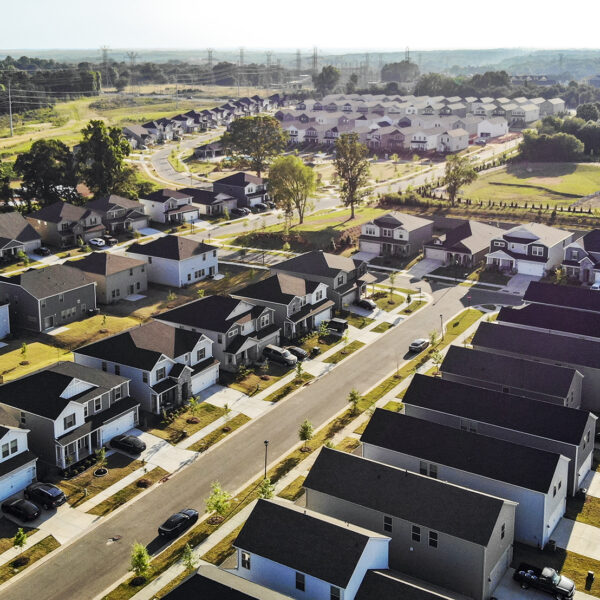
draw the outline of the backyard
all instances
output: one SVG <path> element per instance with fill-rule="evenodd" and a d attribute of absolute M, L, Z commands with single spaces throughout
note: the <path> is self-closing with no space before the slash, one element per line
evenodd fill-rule
<path fill-rule="evenodd" d="M 5 382 L 22 376 L 33 371 L 46 367 L 60 360 L 67 361 L 73 360 L 71 352 L 65 350 L 54 346 L 38 342 L 26 343 L 25 347 L 22 347 L 23 339 L 12 341 L 7 347 L 2 349 L 0 356 L 0 381 Z"/>

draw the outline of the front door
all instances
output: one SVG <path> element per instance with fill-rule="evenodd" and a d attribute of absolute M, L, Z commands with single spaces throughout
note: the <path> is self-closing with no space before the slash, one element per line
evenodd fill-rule
<path fill-rule="evenodd" d="M 44 329 L 48 329 L 54 326 L 54 317 L 55 316 L 51 315 L 44 318 Z"/>
<path fill-rule="evenodd" d="M 134 292 L 134 285 L 132 284 L 128 286 L 128 294 L 133 294 Z"/>

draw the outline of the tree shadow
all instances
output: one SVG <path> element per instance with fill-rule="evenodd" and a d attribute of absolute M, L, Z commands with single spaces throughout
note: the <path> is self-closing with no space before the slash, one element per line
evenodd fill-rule
<path fill-rule="evenodd" d="M 515 163 L 507 166 L 506 172 L 514 177 L 521 179 L 527 179 L 533 177 L 558 177 L 571 174 L 575 172 L 577 168 L 577 163 Z M 531 171 L 526 170 L 531 168 Z"/>

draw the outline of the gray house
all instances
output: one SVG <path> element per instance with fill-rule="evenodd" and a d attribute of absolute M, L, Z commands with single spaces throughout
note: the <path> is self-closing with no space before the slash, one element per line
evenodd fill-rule
<path fill-rule="evenodd" d="M 478 600 L 487 599 L 511 563 L 516 503 L 357 456 L 323 447 L 304 484 L 307 508 L 389 536 L 389 564 L 391 568 Z"/>
<path fill-rule="evenodd" d="M 426 587 L 423 582 L 410 579 L 398 572 L 390 570 L 368 570 L 354 600 L 378 600 L 391 599 L 414 600 L 453 600 L 454 595 L 446 595 L 439 591 L 435 591 Z"/>
<path fill-rule="evenodd" d="M 238 203 L 238 199 L 226 193 L 215 191 L 209 189 L 193 188 L 189 187 L 180 189 L 179 192 L 186 194 L 192 197 L 192 203 L 198 210 L 200 215 L 211 215 L 215 216 L 222 215 L 227 211 L 230 213 L 233 208 L 237 207 Z"/>
<path fill-rule="evenodd" d="M 528 360 L 524 357 L 516 357 L 464 348 L 459 346 L 450 346 L 440 367 L 442 379 L 463 383 L 478 387 L 552 403 L 573 408 L 580 408 L 583 375 L 575 369 L 548 364 L 533 360 Z"/>
<path fill-rule="evenodd" d="M 88 311 L 96 308 L 96 283 L 79 270 L 65 264 L 58 264 L 39 269 L 30 269 L 10 277 L 0 276 L 0 301 L 10 302 L 10 319 L 13 326 L 36 331 L 43 331 L 56 326 L 61 326 L 88 317 Z"/>
<path fill-rule="evenodd" d="M 533 281 L 528 286 L 523 299 L 525 303 L 559 307 L 594 313 L 600 313 L 600 295 L 595 291 L 588 288 L 553 284 Z"/>
<path fill-rule="evenodd" d="M 600 229 L 594 229 L 574 241 L 565 248 L 562 266 L 563 270 L 569 279 L 576 280 L 586 283 L 593 283 L 600 280 Z"/>
<path fill-rule="evenodd" d="M 214 192 L 227 194 L 238 199 L 238 206 L 252 207 L 259 203 L 264 203 L 268 198 L 266 184 L 264 179 L 241 171 L 218 180 L 213 183 L 213 188 Z"/>
<path fill-rule="evenodd" d="M 32 226 L 20 213 L 16 212 L 0 213 L 0 259 L 11 259 L 15 257 L 20 250 L 26 253 L 30 253 L 41 245 L 41 240 L 40 236 Z"/>
<path fill-rule="evenodd" d="M 93 252 L 80 260 L 68 261 L 68 265 L 80 270 L 91 280 L 95 281 L 97 285 L 96 292 L 98 302 L 102 304 L 110 304 L 132 295 L 147 291 L 147 262 L 117 254 L 105 252 Z"/>
<path fill-rule="evenodd" d="M 100 214 L 102 222 L 111 234 L 117 234 L 129 231 L 136 231 L 144 228 L 148 226 L 149 218 L 144 212 L 144 206 L 139 202 L 113 194 L 92 200 L 87 203 L 86 207 Z"/>
<path fill-rule="evenodd" d="M 496 391 L 486 390 L 469 385 L 417 374 L 413 379 L 404 397 L 406 415 L 524 445 L 561 454 L 569 459 L 569 473 L 567 492 L 574 495 L 591 469 L 594 449 L 594 439 L 597 417 L 588 411 L 556 405 Z"/>
<path fill-rule="evenodd" d="M 393 412 L 377 409 L 362 436 L 364 457 L 516 502 L 515 540 L 543 548 L 550 538 L 555 527 L 565 513 L 568 478 L 568 459 L 558 454 L 442 425 Z"/>

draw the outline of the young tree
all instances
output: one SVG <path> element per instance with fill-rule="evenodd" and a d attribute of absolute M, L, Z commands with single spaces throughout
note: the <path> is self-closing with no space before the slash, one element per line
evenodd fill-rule
<path fill-rule="evenodd" d="M 296 378 L 301 380 L 304 370 L 302 363 L 299 359 L 296 364 L 295 373 L 296 371 Z"/>
<path fill-rule="evenodd" d="M 340 79 L 340 72 L 336 67 L 329 65 L 322 68 L 321 73 L 315 73 L 312 77 L 314 86 L 319 94 L 325 95 L 334 90 Z"/>
<path fill-rule="evenodd" d="M 349 402 L 352 406 L 352 411 L 355 415 L 356 414 L 361 397 L 357 389 L 353 387 L 348 396 L 348 400 Z"/>
<path fill-rule="evenodd" d="M 191 396 L 188 401 L 188 409 L 192 416 L 196 416 L 200 409 L 201 403 L 195 396 Z"/>
<path fill-rule="evenodd" d="M 132 548 L 131 557 L 131 569 L 137 577 L 146 577 L 150 571 L 151 568 L 150 563 L 150 557 L 146 547 L 142 544 L 135 542 Z"/>
<path fill-rule="evenodd" d="M 97 469 L 101 469 L 106 468 L 107 459 L 106 456 L 106 450 L 104 446 L 103 446 L 97 450 L 96 451 L 95 456 L 96 454 L 96 467 Z"/>
<path fill-rule="evenodd" d="M 441 364 L 443 361 L 443 357 L 440 351 L 439 350 L 435 350 L 432 354 L 431 358 L 433 363 L 435 367 L 436 365 L 436 374 L 439 374 L 439 368 Z"/>
<path fill-rule="evenodd" d="M 199 288 L 196 292 L 196 296 L 200 299 L 205 297 L 205 289 L 203 288 Z"/>
<path fill-rule="evenodd" d="M 183 550 L 182 555 L 182 562 L 185 567 L 187 571 L 191 571 L 195 569 L 197 564 L 196 559 L 193 553 L 193 551 L 189 543 L 186 543 Z"/>
<path fill-rule="evenodd" d="M 321 321 L 320 326 L 319 324 L 318 335 L 319 339 L 325 339 L 328 334 L 328 329 L 327 322 L 325 321 Z"/>
<path fill-rule="evenodd" d="M 396 273 L 395 271 L 391 271 L 389 276 L 390 286 L 389 290 L 390 300 L 393 304 L 393 290 L 396 277 Z"/>
<path fill-rule="evenodd" d="M 256 171 L 259 177 L 267 168 L 272 159 L 286 148 L 287 140 L 287 135 L 281 127 L 279 121 L 272 116 L 253 116 L 238 119 L 231 124 L 230 130 L 223 135 L 221 142 L 226 151 L 235 157 L 249 157 L 251 169 Z"/>
<path fill-rule="evenodd" d="M 216 481 L 211 484 L 211 493 L 209 497 L 206 501 L 206 512 L 214 512 L 217 514 L 219 521 L 223 519 L 229 509 L 230 505 L 231 495 L 221 487 L 219 482 Z"/>
<path fill-rule="evenodd" d="M 336 153 L 334 160 L 335 171 L 340 183 L 340 195 L 345 205 L 351 207 L 351 220 L 355 215 L 355 205 L 361 201 L 365 194 L 364 188 L 368 180 L 369 171 L 368 150 L 366 146 L 360 142 L 357 133 L 342 134 L 336 141 L 335 145 Z"/>
<path fill-rule="evenodd" d="M 435 346 L 437 343 L 439 336 L 437 330 L 432 330 L 429 334 L 429 341 L 431 346 Z"/>
<path fill-rule="evenodd" d="M 462 186 L 472 183 L 478 176 L 471 163 L 468 157 L 456 155 L 449 155 L 446 160 L 444 183 L 446 187 L 452 206 L 454 205 L 457 193 Z"/>
<path fill-rule="evenodd" d="M 26 343 L 24 341 L 21 346 L 21 350 L 20 352 L 24 359 L 26 359 L 28 350 L 28 347 Z"/>
<path fill-rule="evenodd" d="M 260 370 L 261 372 L 263 377 L 268 377 L 269 369 L 269 362 L 268 358 L 265 357 L 262 364 L 261 363 Z"/>
<path fill-rule="evenodd" d="M 271 481 L 268 477 L 263 479 L 259 487 L 259 497 L 265 499 L 269 499 L 273 497 L 274 493 L 275 486 L 271 482 Z"/>
<path fill-rule="evenodd" d="M 27 542 L 27 535 L 22 528 L 19 527 L 13 540 L 13 547 L 20 550 L 23 549 Z"/>
<path fill-rule="evenodd" d="M 307 442 L 311 440 L 314 434 L 314 426 L 309 420 L 305 420 L 300 426 L 298 433 L 299 439 L 303 442 Z M 307 448 L 306 443 L 302 449 L 306 450 Z"/>
<path fill-rule="evenodd" d="M 309 198 L 316 190 L 316 178 L 313 169 L 307 165 L 297 156 L 290 155 L 277 158 L 270 167 L 268 184 L 270 195 L 276 204 L 287 213 L 296 210 L 300 225 L 304 220 L 305 211 L 312 208 Z"/>
<path fill-rule="evenodd" d="M 223 415 L 225 424 L 229 421 L 232 409 L 230 407 L 228 403 L 225 403 L 223 407 L 224 413 Z"/>

